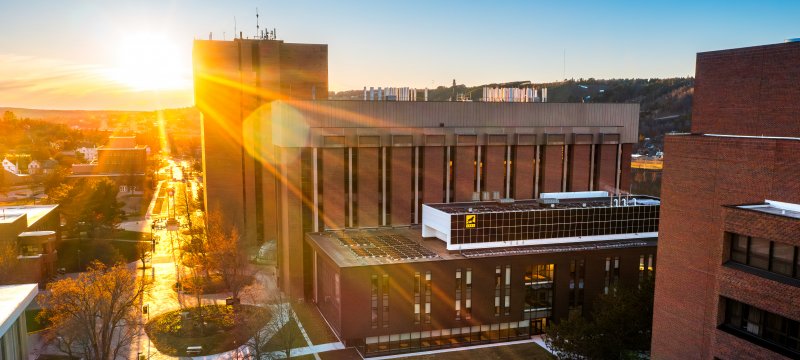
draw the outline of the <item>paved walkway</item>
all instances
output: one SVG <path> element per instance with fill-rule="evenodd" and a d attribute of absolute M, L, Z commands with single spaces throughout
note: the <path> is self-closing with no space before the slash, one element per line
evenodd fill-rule
<path fill-rule="evenodd" d="M 434 355 L 444 353 L 462 351 L 467 351 L 482 348 L 488 348 L 512 345 L 516 344 L 537 343 L 535 339 L 531 339 L 503 342 L 479 345 L 460 347 L 436 350 L 408 353 L 375 357 L 371 357 L 370 360 L 376 360 L 393 359 L 427 355 Z"/>

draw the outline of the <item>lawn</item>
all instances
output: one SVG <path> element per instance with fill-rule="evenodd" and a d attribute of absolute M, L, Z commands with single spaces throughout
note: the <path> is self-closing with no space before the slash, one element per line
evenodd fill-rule
<path fill-rule="evenodd" d="M 263 350 L 272 352 L 277 351 L 284 351 L 287 347 L 290 349 L 295 348 L 299 348 L 308 346 L 297 324 L 294 320 L 290 320 L 264 345 Z"/>
<path fill-rule="evenodd" d="M 90 261 L 97 260 L 109 265 L 118 261 L 131 262 L 138 260 L 136 248 L 136 242 L 130 241 L 111 241 L 104 239 L 86 239 L 82 240 L 74 239 L 62 240 L 57 249 L 59 256 L 58 256 L 56 268 L 65 268 L 67 272 L 76 272 L 85 270 Z"/>
<path fill-rule="evenodd" d="M 203 306 L 205 329 L 199 329 L 200 319 L 195 309 L 188 309 L 189 314 L 186 318 L 182 317 L 180 309 L 162 314 L 150 320 L 145 327 L 146 332 L 155 346 L 161 353 L 171 356 L 187 356 L 185 351 L 188 346 L 202 346 L 203 350 L 199 355 L 215 354 L 231 350 L 247 342 L 252 336 L 255 330 L 264 326 L 269 318 L 268 310 L 256 306 L 240 305 L 235 313 L 232 306 L 216 305 Z"/>
<path fill-rule="evenodd" d="M 469 360 L 473 359 L 490 360 L 511 360 L 515 359 L 538 360 L 551 360 L 556 358 L 546 350 L 535 343 L 524 343 L 522 344 L 504 345 L 457 351 L 441 352 L 431 355 L 422 355 L 416 356 L 410 355 L 401 359 L 418 360 Z"/>
<path fill-rule="evenodd" d="M 42 309 L 33 309 L 31 310 L 26 310 L 25 313 L 26 320 L 27 332 L 30 333 L 36 332 L 44 329 L 45 327 L 44 325 L 40 324 L 36 317 Z"/>
<path fill-rule="evenodd" d="M 297 316 L 307 333 L 312 343 L 316 345 L 338 341 L 335 335 L 324 320 L 314 304 L 306 303 L 294 303 L 292 306 Z"/>

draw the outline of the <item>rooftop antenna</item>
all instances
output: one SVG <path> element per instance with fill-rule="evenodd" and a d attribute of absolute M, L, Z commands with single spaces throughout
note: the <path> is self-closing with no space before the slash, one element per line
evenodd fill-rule
<path fill-rule="evenodd" d="M 238 33 L 236 17 L 234 15 L 234 39 L 236 35 Z"/>
<path fill-rule="evenodd" d="M 259 16 L 258 12 L 258 8 L 256 8 L 256 12 L 257 28 L 256 36 L 260 36 Z"/>

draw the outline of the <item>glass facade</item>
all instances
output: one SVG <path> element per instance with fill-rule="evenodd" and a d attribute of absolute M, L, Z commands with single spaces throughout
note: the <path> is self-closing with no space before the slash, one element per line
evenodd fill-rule
<path fill-rule="evenodd" d="M 521 339 L 526 339 L 530 337 L 530 321 L 519 321 L 481 325 L 477 325 L 453 328 L 369 337 L 364 340 L 363 353 L 372 356 L 440 349 L 449 347 L 473 345 Z"/>
<path fill-rule="evenodd" d="M 466 228 L 466 214 L 451 214 L 451 244 L 468 244 L 477 243 L 576 237 L 658 232 L 659 205 L 637 205 L 635 206 L 539 209 L 535 210 L 475 213 L 476 227 Z"/>
<path fill-rule="evenodd" d="M 525 299 L 523 311 L 525 319 L 549 318 L 552 314 L 554 285 L 554 264 L 540 264 L 529 267 L 524 274 L 525 292 Z"/>

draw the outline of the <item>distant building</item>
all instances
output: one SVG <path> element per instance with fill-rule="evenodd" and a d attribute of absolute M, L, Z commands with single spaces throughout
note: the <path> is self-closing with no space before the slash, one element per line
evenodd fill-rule
<path fill-rule="evenodd" d="M 2 162 L 2 165 L 5 171 L 9 172 L 13 174 L 19 174 L 19 170 L 15 164 L 9 160 L 5 158 L 4 158 Z"/>
<path fill-rule="evenodd" d="M 98 155 L 98 149 L 95 147 L 81 147 L 74 150 L 78 153 L 79 153 L 83 154 L 85 162 L 91 163 L 97 161 Z"/>
<path fill-rule="evenodd" d="M 25 310 L 34 300 L 38 292 L 36 284 L 25 284 L 23 285 L 12 285 L 0 286 L 0 359 L 7 360 L 27 360 L 29 355 L 28 350 L 28 335 Z"/>
<path fill-rule="evenodd" d="M 28 174 L 32 175 L 36 175 L 41 173 L 42 171 L 42 167 L 40 163 L 36 160 L 32 160 L 28 165 Z"/>
<path fill-rule="evenodd" d="M 659 271 L 656 282 L 652 348 L 652 359 L 800 359 L 800 176 L 800 41 L 781 44 L 699 53 L 697 59 L 691 134 L 666 136 L 664 151 L 669 154 L 664 161 L 659 247 Z"/>
<path fill-rule="evenodd" d="M 0 242 L 13 243 L 19 254 L 17 258 L 19 265 L 15 283 L 39 283 L 42 287 L 55 273 L 55 266 L 57 258 L 56 246 L 60 240 L 60 217 L 57 209 L 58 205 L 34 205 L 32 206 L 14 206 L 0 207 Z"/>
<path fill-rule="evenodd" d="M 110 136 L 107 144 L 95 149 L 97 156 L 96 162 L 92 162 L 72 165 L 72 174 L 70 178 L 104 177 L 115 181 L 119 187 L 121 192 L 129 192 L 133 193 L 143 191 L 145 184 L 148 147 L 136 144 L 135 136 Z M 91 155 L 92 151 L 86 150 Z"/>
<path fill-rule="evenodd" d="M 52 174 L 56 172 L 58 168 L 59 164 L 57 160 L 50 158 L 52 159 L 45 160 L 42 165 L 41 167 L 43 175 L 44 174 Z"/>

